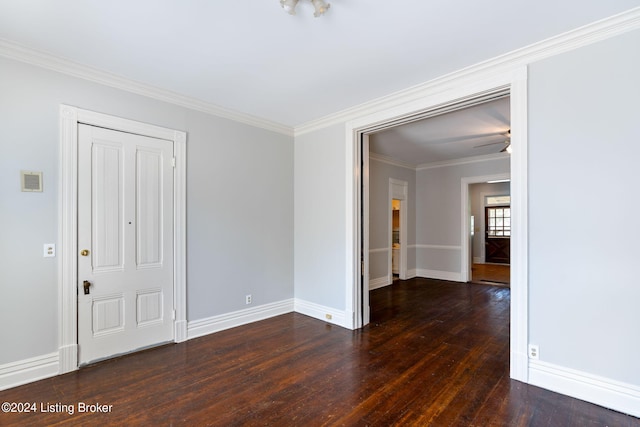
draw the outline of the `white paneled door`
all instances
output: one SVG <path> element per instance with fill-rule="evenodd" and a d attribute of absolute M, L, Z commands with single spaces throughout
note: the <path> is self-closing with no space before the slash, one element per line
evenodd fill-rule
<path fill-rule="evenodd" d="M 84 364 L 173 340 L 173 300 L 173 142 L 81 124 L 78 130 L 78 327 L 79 363 Z"/>

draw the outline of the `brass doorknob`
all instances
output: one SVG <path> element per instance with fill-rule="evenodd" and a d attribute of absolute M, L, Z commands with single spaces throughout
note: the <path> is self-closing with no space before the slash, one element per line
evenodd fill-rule
<path fill-rule="evenodd" d="M 81 256 L 88 256 L 90 252 L 89 251 L 88 249 L 84 249 L 80 251 Z"/>

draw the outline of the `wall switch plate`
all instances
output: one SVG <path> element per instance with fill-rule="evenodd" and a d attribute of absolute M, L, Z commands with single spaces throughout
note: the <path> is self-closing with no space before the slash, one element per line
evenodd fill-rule
<path fill-rule="evenodd" d="M 55 244 L 44 244 L 43 251 L 43 257 L 55 257 Z"/>

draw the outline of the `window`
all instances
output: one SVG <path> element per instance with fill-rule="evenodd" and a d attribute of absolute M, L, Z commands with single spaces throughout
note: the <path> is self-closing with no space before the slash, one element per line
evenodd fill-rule
<path fill-rule="evenodd" d="M 487 207 L 487 237 L 510 237 L 511 220 L 510 213 L 510 206 L 501 206 L 499 207 Z"/>

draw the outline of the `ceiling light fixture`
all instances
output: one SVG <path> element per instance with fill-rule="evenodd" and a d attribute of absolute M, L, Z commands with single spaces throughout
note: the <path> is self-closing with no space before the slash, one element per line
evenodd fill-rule
<path fill-rule="evenodd" d="M 318 17 L 322 15 L 330 8 L 330 4 L 327 3 L 323 0 L 310 0 L 313 5 L 315 9 L 314 17 Z M 284 10 L 288 13 L 292 15 L 296 15 L 295 9 L 297 5 L 299 0 L 280 0 L 281 5 Z"/>

